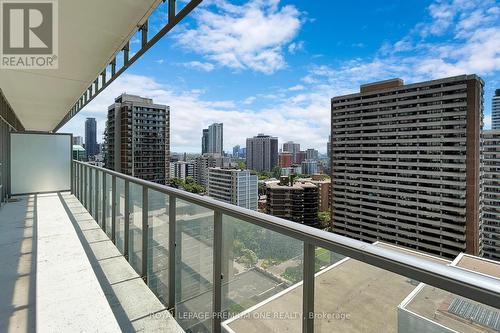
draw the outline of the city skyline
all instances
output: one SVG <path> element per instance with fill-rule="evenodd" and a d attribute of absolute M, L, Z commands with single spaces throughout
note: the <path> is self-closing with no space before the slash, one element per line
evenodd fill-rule
<path fill-rule="evenodd" d="M 228 2 L 220 1 L 203 4 L 184 25 L 173 30 L 174 36 L 161 41 L 60 131 L 82 135 L 82 121 L 87 117 L 96 117 L 99 123 L 98 138 L 102 137 L 103 122 L 106 108 L 115 96 L 126 92 L 148 97 L 172 107 L 172 151 L 199 152 L 199 135 L 193 135 L 215 121 L 223 119 L 226 126 L 224 150 L 228 151 L 237 144 L 243 145 L 245 138 L 261 132 L 279 137 L 281 142 L 293 140 L 325 153 L 329 130 L 329 101 L 332 96 L 355 92 L 359 84 L 400 77 L 408 84 L 426 80 L 463 74 L 478 74 L 485 82 L 485 129 L 490 127 L 491 100 L 495 89 L 500 88 L 498 53 L 496 46 L 500 35 L 498 26 L 499 10 L 493 1 L 452 2 L 448 1 L 413 1 L 395 4 L 377 3 L 366 3 L 365 11 L 360 14 L 354 3 L 326 4 L 327 8 L 305 1 L 276 1 L 272 2 L 250 1 L 238 5 L 224 6 Z M 181 42 L 181 37 L 209 41 L 217 32 L 236 37 L 224 53 L 202 47 L 193 50 Z M 207 19 L 208 15 L 213 15 L 225 23 L 224 28 L 212 26 Z M 268 37 L 251 33 L 260 30 L 276 32 Z M 253 27 L 247 32 L 235 31 L 237 26 Z M 223 61 L 232 57 L 240 62 Z M 280 20 L 286 20 L 287 25 L 279 24 Z M 332 31 L 326 35 L 321 31 Z"/>

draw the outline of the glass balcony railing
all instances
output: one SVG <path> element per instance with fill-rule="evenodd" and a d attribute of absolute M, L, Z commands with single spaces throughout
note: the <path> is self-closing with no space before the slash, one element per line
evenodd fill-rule
<path fill-rule="evenodd" d="M 428 331 L 451 332 L 500 332 L 500 266 L 485 259 L 461 255 L 454 262 L 386 244 L 369 244 L 169 187 L 145 181 L 74 160 L 73 165 L 73 192 L 101 226 L 159 299 L 170 308 L 176 319 L 186 332 L 423 332 Z"/>

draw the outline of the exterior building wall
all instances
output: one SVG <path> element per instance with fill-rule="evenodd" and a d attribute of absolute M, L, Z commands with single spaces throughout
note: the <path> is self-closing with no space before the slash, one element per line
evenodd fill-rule
<path fill-rule="evenodd" d="M 295 222 L 312 226 L 318 226 L 318 213 L 319 203 L 318 188 L 314 185 L 309 183 L 291 185 L 273 184 L 266 185 L 266 213 L 271 215 L 289 220 Z"/>
<path fill-rule="evenodd" d="M 202 154 L 207 154 L 208 152 L 209 133 L 209 130 L 207 129 L 203 129 L 202 134 L 202 150 L 201 148 Z"/>
<path fill-rule="evenodd" d="M 369 242 L 381 240 L 451 258 L 462 252 L 478 255 L 482 253 L 481 235 L 480 149 L 480 135 L 482 128 L 482 103 L 483 81 L 475 75 L 453 77 L 408 85 L 392 83 L 396 86 L 377 90 L 371 86 L 366 92 L 332 98 L 331 145 L 332 198 L 331 210 L 334 232 Z"/>
<path fill-rule="evenodd" d="M 222 169 L 218 168 L 209 168 L 208 175 L 208 184 L 207 191 L 209 196 L 221 201 L 229 203 L 245 208 L 253 210 L 257 210 L 258 192 L 258 177 L 255 175 L 251 175 L 249 170 Z"/>
<path fill-rule="evenodd" d="M 307 149 L 306 152 L 306 159 L 309 160 L 318 160 L 319 158 L 319 152 L 315 149 Z"/>
<path fill-rule="evenodd" d="M 291 166 L 293 162 L 293 154 L 288 152 L 283 152 L 279 154 L 279 166 L 282 168 L 287 168 Z"/>
<path fill-rule="evenodd" d="M 307 175 L 313 175 L 317 173 L 318 173 L 318 162 L 315 160 L 306 160 L 301 163 L 302 174 Z"/>
<path fill-rule="evenodd" d="M 207 153 L 212 154 L 217 154 L 222 155 L 223 153 L 223 124 L 221 123 L 214 123 L 208 127 L 208 142 Z"/>
<path fill-rule="evenodd" d="M 195 160 L 195 171 L 194 169 L 196 183 L 197 182 L 206 187 L 208 186 L 208 169 L 216 166 L 216 160 L 213 156 L 209 155 L 203 155 L 198 157 Z"/>
<path fill-rule="evenodd" d="M 246 142 L 246 160 L 247 168 L 251 170 L 262 171 L 272 171 L 272 169 L 278 165 L 278 138 L 266 135 L 260 134 L 257 136 L 252 138 L 248 138 Z"/>
<path fill-rule="evenodd" d="M 131 176 L 162 184 L 166 184 L 169 178 L 170 138 L 170 111 L 168 106 L 155 104 L 150 99 L 132 95 L 123 94 L 116 99 L 114 104 L 108 108 L 108 117 L 106 127 L 106 167 Z"/>
<path fill-rule="evenodd" d="M 88 159 L 98 154 L 97 137 L 97 124 L 95 118 L 87 118 L 85 122 L 85 148 L 87 156 L 87 160 Z"/>
<path fill-rule="evenodd" d="M 495 260 L 500 260 L 500 129 L 485 131 L 483 134 L 483 196 L 484 203 L 482 212 L 483 214 L 483 245 L 484 257 Z"/>
<path fill-rule="evenodd" d="M 492 120 L 492 129 L 500 129 L 500 89 L 496 89 L 495 94 L 495 95 L 492 99 L 492 114 L 491 112 Z"/>
<path fill-rule="evenodd" d="M 195 171 L 195 166 L 194 162 L 176 161 L 178 162 L 171 162 L 170 165 L 170 178 L 179 178 L 184 180 L 188 177 L 190 177 L 194 178 Z"/>

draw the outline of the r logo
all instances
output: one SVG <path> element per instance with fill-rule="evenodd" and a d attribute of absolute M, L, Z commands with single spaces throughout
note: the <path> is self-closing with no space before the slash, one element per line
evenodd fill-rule
<path fill-rule="evenodd" d="M 32 3 L 18 2 L 3 2 L 2 14 L 3 42 L 3 55 L 13 54 L 53 54 L 53 3 L 49 2 L 36 2 Z"/>

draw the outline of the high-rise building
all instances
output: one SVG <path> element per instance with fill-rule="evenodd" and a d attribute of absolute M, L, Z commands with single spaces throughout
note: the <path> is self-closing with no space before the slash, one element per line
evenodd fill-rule
<path fill-rule="evenodd" d="M 295 153 L 294 158 L 294 163 L 299 165 L 304 161 L 307 159 L 307 155 L 305 151 L 299 151 Z"/>
<path fill-rule="evenodd" d="M 268 214 L 311 226 L 317 226 L 318 222 L 318 214 L 319 204 L 318 187 L 310 182 L 297 182 L 291 185 L 289 177 L 281 177 L 280 183 L 270 183 L 266 185 L 266 213 Z"/>
<path fill-rule="evenodd" d="M 170 133 L 169 107 L 165 105 L 154 104 L 152 99 L 131 95 L 123 94 L 115 99 L 115 103 L 109 106 L 106 128 L 106 143 L 107 147 L 106 158 L 106 167 L 128 175 L 162 184 L 166 183 L 169 177 Z"/>
<path fill-rule="evenodd" d="M 175 162 L 171 162 L 170 165 L 170 178 L 179 178 L 184 180 L 188 177 L 190 177 L 194 178 L 195 174 L 195 163 L 190 161 L 191 162 L 183 161 L 179 161 Z"/>
<path fill-rule="evenodd" d="M 491 115 L 492 119 L 492 129 L 500 129 L 500 89 L 496 89 L 495 94 L 495 95 L 492 99 L 492 111 Z"/>
<path fill-rule="evenodd" d="M 400 79 L 396 79 L 362 85 L 359 93 L 332 98 L 331 130 L 332 146 L 331 170 L 332 180 L 332 219 L 335 232 L 369 242 L 381 240 L 446 257 L 453 258 L 459 253 L 481 254 L 482 250 L 480 226 L 481 191 L 480 186 L 480 135 L 482 128 L 483 102 L 483 82 L 477 75 L 463 75 L 454 77 L 406 85 Z"/>
<path fill-rule="evenodd" d="M 248 209 L 257 210 L 258 194 L 258 179 L 257 175 L 252 175 L 249 170 L 224 169 L 218 168 L 209 168 L 208 175 L 208 183 L 207 192 L 209 196 L 221 201 L 236 205 Z"/>
<path fill-rule="evenodd" d="M 319 154 L 318 150 L 310 148 L 306 150 L 306 159 L 309 160 L 318 160 L 319 158 Z"/>
<path fill-rule="evenodd" d="M 297 156 L 300 152 L 300 145 L 299 143 L 295 143 L 292 141 L 287 141 L 289 142 L 285 142 L 282 146 L 282 152 L 287 152 L 292 154 L 293 158 L 293 163 L 300 164 L 301 162 L 302 161 L 298 161 L 298 156 Z"/>
<path fill-rule="evenodd" d="M 87 155 L 87 159 L 91 159 L 92 158 L 98 153 L 97 140 L 97 124 L 95 118 L 87 118 L 85 122 L 85 148 Z"/>
<path fill-rule="evenodd" d="M 202 156 L 198 156 L 195 160 L 195 180 L 200 184 L 206 187 L 208 184 L 208 172 L 209 168 L 216 167 L 216 159 L 211 155 L 200 155 Z"/>
<path fill-rule="evenodd" d="M 202 154 L 208 153 L 209 154 L 214 154 L 223 155 L 223 123 L 214 123 L 207 128 L 209 129 L 203 129 L 202 142 Z"/>
<path fill-rule="evenodd" d="M 246 143 L 246 162 L 248 170 L 265 171 L 272 171 L 272 169 L 278 165 L 278 138 L 263 134 L 259 134 L 252 138 L 247 138 Z"/>
<path fill-rule="evenodd" d="M 280 153 L 279 154 L 279 166 L 282 168 L 286 168 L 290 167 L 293 163 L 293 154 L 288 152 L 282 152 Z"/>
<path fill-rule="evenodd" d="M 330 134 L 327 144 L 327 156 L 329 160 L 331 157 L 331 136 Z"/>
<path fill-rule="evenodd" d="M 84 143 L 83 137 L 79 136 L 73 136 L 73 145 L 78 145 L 83 147 Z"/>
<path fill-rule="evenodd" d="M 306 160 L 301 162 L 301 170 L 302 174 L 307 175 L 313 175 L 318 173 L 318 161 L 316 160 Z"/>
<path fill-rule="evenodd" d="M 293 141 L 290 141 L 283 143 L 282 150 L 284 152 L 288 152 L 294 154 L 295 154 L 300 151 L 300 144 L 298 143 L 294 143 Z"/>
<path fill-rule="evenodd" d="M 483 208 L 482 212 L 483 230 L 483 245 L 484 257 L 500 261 L 500 161 L 500 129 L 496 130 L 483 131 Z"/>
<path fill-rule="evenodd" d="M 233 147 L 233 158 L 238 158 L 240 157 L 240 153 L 241 147 L 238 145 L 237 145 Z"/>
<path fill-rule="evenodd" d="M 209 133 L 209 130 L 207 129 L 203 129 L 202 132 L 202 154 L 207 154 L 208 152 Z"/>

